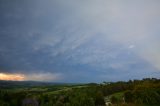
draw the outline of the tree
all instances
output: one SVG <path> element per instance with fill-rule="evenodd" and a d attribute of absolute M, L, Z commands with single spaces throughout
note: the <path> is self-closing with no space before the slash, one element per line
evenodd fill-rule
<path fill-rule="evenodd" d="M 114 103 L 118 103 L 118 99 L 114 96 L 112 96 L 111 99 L 111 103 L 116 104 Z"/>
<path fill-rule="evenodd" d="M 125 102 L 129 103 L 133 102 L 133 95 L 131 91 L 126 91 L 124 94 L 124 96 Z"/>
<path fill-rule="evenodd" d="M 102 92 L 98 91 L 96 94 L 95 101 L 95 105 L 98 106 L 105 106 L 105 103 L 104 98 Z"/>

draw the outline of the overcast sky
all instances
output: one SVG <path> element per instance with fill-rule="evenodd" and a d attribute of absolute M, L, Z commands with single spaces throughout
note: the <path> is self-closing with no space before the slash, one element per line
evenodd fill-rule
<path fill-rule="evenodd" d="M 22 74 L 25 76 L 25 80 L 52 81 L 67 82 L 94 82 L 111 81 L 135 79 L 140 79 L 146 77 L 153 77 L 160 78 L 160 0 L 0 0 L 0 73 L 18 74 Z"/>

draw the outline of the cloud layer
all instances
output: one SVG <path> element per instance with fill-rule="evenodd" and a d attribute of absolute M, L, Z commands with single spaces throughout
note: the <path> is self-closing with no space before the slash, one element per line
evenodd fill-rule
<path fill-rule="evenodd" d="M 0 72 L 7 73 L 21 73 L 27 76 L 27 80 L 31 79 L 36 80 L 54 80 L 72 82 L 86 82 L 95 81 L 97 82 L 105 80 L 125 80 L 146 77 L 157 77 L 160 73 L 160 48 L 159 44 L 160 36 L 159 37 L 160 29 L 160 8 L 159 6 L 160 2 L 157 0 L 150 1 L 150 0 L 119 1 L 113 0 L 112 1 L 106 0 L 102 0 L 98 1 L 94 0 L 81 1 L 67 0 L 69 1 L 49 0 L 45 1 L 41 0 L 30 1 L 20 0 L 13 1 L 1 1 L 0 4 L 0 48 Z M 34 76 L 28 76 L 26 74 L 33 75 Z M 36 78 L 36 73 L 39 73 Z"/>

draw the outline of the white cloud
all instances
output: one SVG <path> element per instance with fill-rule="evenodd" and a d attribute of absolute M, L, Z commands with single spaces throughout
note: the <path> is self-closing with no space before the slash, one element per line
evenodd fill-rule
<path fill-rule="evenodd" d="M 135 47 L 135 45 L 130 45 L 129 48 L 131 49 Z"/>

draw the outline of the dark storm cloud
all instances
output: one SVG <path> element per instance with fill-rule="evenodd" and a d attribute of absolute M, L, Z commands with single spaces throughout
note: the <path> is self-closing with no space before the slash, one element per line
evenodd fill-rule
<path fill-rule="evenodd" d="M 45 0 L 47 1 L 39 0 L 1 0 L 0 5 L 0 72 L 7 73 L 21 73 L 26 75 L 26 80 L 30 79 L 37 80 L 56 80 L 81 82 L 90 81 L 115 80 L 122 80 L 152 76 L 157 76 L 157 74 L 150 74 L 160 70 L 160 60 L 159 49 L 159 16 L 160 18 L 159 9 L 159 1 L 144 1 L 145 3 L 138 1 L 127 2 L 121 1 L 111 1 L 101 0 L 98 2 L 93 0 L 81 1 L 76 2 L 72 0 L 67 1 Z M 35 77 L 37 73 L 37 77 Z"/>

